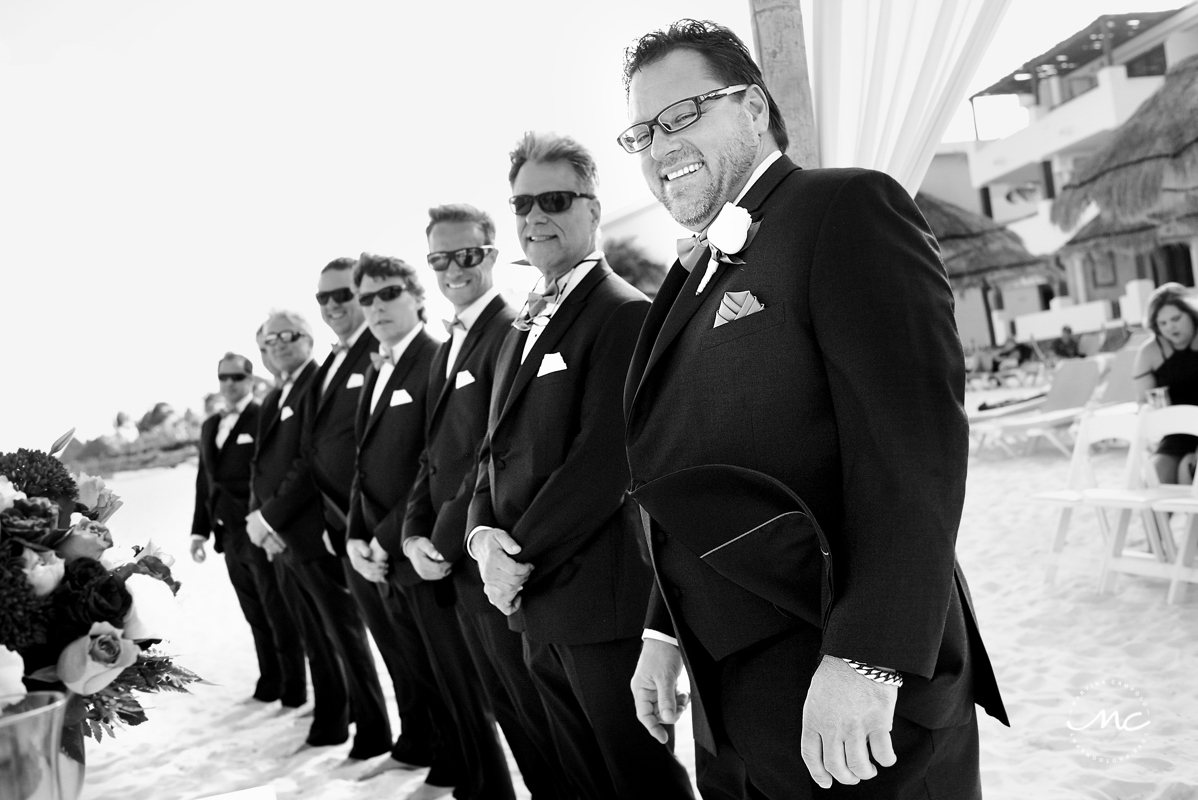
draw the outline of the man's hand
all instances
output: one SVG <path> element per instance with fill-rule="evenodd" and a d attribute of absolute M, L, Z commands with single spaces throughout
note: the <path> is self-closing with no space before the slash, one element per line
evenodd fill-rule
<path fill-rule="evenodd" d="M 275 533 L 271 532 L 267 532 L 260 545 L 271 559 L 281 554 L 287 547 L 286 543 Z"/>
<path fill-rule="evenodd" d="M 829 788 L 834 780 L 851 785 L 876 776 L 877 770 L 870 760 L 870 753 L 877 763 L 887 768 L 897 763 L 890 736 L 898 688 L 878 683 L 860 675 L 839 658 L 825 655 L 812 679 L 804 707 L 801 754 L 813 780 L 823 788 Z"/>
<path fill-rule="evenodd" d="M 272 533 L 271 529 L 267 524 L 259 509 L 246 516 L 246 531 L 252 543 L 257 546 L 265 548 L 263 542 Z"/>
<path fill-rule="evenodd" d="M 518 562 L 510 557 L 521 553 L 521 547 L 506 531 L 495 528 L 488 528 L 477 532 L 472 547 L 478 561 L 486 593 L 491 603 L 509 616 L 519 608 L 520 600 L 518 593 L 533 569 L 532 565 Z"/>
<path fill-rule="evenodd" d="M 428 537 L 413 537 L 405 540 L 403 545 L 404 553 L 412 564 L 415 571 L 423 579 L 429 581 L 441 580 L 450 574 L 453 565 L 446 563 L 444 558 L 435 547 Z"/>
<path fill-rule="evenodd" d="M 372 582 L 381 583 L 385 581 L 386 563 L 379 564 L 374 561 L 370 543 L 356 539 L 348 539 L 346 545 L 347 553 L 355 570 L 366 579 Z"/>
<path fill-rule="evenodd" d="M 682 666 L 681 654 L 678 647 L 656 639 L 645 639 L 635 672 L 630 683 L 638 719 L 655 739 L 664 744 L 668 742 L 668 733 L 663 726 L 676 723 L 689 701 L 688 694 L 677 692 L 677 682 Z"/>
<path fill-rule="evenodd" d="M 190 545 L 190 554 L 194 561 L 198 563 L 203 563 L 206 559 L 205 540 L 200 538 L 192 538 Z"/>

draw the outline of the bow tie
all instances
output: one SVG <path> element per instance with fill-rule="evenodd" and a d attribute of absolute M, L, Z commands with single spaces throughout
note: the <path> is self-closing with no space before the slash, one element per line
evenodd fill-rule
<path fill-rule="evenodd" d="M 464 323 L 456 316 L 451 320 L 442 320 L 447 333 L 452 336 L 455 328 L 459 328 L 465 332 L 467 329 Z"/>
<path fill-rule="evenodd" d="M 705 252 L 710 248 L 705 232 L 696 235 L 677 239 L 676 249 L 679 260 L 688 273 L 692 271 Z"/>
<path fill-rule="evenodd" d="M 557 280 L 548 287 L 544 293 L 530 292 L 528 296 L 527 311 L 519 317 L 512 323 L 514 328 L 521 331 L 529 331 L 536 319 L 544 315 L 546 307 L 559 296 L 560 290 Z"/>
<path fill-rule="evenodd" d="M 371 352 L 370 357 L 373 365 L 376 371 L 380 371 L 385 363 L 394 366 L 393 355 L 391 354 L 385 355 L 378 352 Z"/>
<path fill-rule="evenodd" d="M 219 410 L 219 414 L 222 419 L 231 416 L 235 416 L 239 415 L 239 411 L 236 407 L 230 408 L 225 407 Z"/>
<path fill-rule="evenodd" d="M 330 354 L 334 357 L 343 352 L 347 352 L 349 348 L 348 345 L 344 345 L 339 342 L 332 345 Z"/>

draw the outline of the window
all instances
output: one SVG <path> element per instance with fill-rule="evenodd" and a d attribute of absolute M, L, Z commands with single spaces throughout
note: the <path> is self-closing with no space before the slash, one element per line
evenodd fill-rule
<path fill-rule="evenodd" d="M 1162 44 L 1125 63 L 1128 78 L 1165 75 L 1167 68 L 1167 64 L 1164 45 Z"/>
<path fill-rule="evenodd" d="M 1097 288 L 1115 286 L 1117 282 L 1114 261 L 1110 253 L 1101 253 L 1097 254 L 1087 254 L 1086 259 L 1090 272 L 1093 285 Z"/>

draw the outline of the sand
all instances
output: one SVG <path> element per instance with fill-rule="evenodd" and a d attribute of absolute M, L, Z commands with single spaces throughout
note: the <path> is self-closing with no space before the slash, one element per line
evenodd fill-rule
<path fill-rule="evenodd" d="M 992 450 L 973 456 L 957 553 L 971 585 L 976 611 L 1012 721 L 1011 729 L 981 716 L 981 764 L 985 797 L 1018 799 L 1079 798 L 1180 800 L 1198 795 L 1198 588 L 1191 588 L 1179 605 L 1166 605 L 1164 581 L 1121 575 L 1112 594 L 1096 594 L 1100 541 L 1092 514 L 1080 513 L 1054 585 L 1044 584 L 1044 560 L 1055 519 L 1053 508 L 1029 500 L 1033 492 L 1064 486 L 1068 460 L 1044 445 L 1029 456 L 1011 458 Z M 182 580 L 183 625 L 169 645 L 183 663 L 212 681 L 188 695 L 148 697 L 150 721 L 98 744 L 90 741 L 84 798 L 173 799 L 197 798 L 270 785 L 280 798 L 397 798 L 421 783 L 424 773 L 390 773 L 361 784 L 355 778 L 371 765 L 344 763 L 350 744 L 293 754 L 303 741 L 309 720 L 298 713 L 248 701 L 256 676 L 251 641 L 219 555 L 198 566 L 187 558 L 195 467 L 187 466 L 120 475 L 111 483 L 127 503 L 110 523 L 120 546 L 152 538 L 179 556 L 175 574 Z M 679 757 L 694 773 L 688 714 L 679 727 Z M 1116 450 L 1100 457 L 1100 469 L 1116 470 L 1123 454 Z M 1108 724 L 1092 721 L 1102 711 Z"/>

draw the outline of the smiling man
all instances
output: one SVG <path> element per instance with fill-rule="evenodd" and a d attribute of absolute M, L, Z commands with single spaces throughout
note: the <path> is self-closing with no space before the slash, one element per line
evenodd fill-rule
<path fill-rule="evenodd" d="M 676 719 L 675 685 L 684 657 L 694 690 L 699 785 L 706 797 L 814 798 L 836 782 L 835 797 L 980 797 L 975 700 L 1003 722 L 1007 719 L 955 557 L 955 540 L 964 495 L 967 453 L 963 361 L 954 321 L 952 296 L 932 235 L 908 194 L 887 175 L 864 170 L 800 170 L 786 156 L 786 126 L 743 42 L 715 23 L 686 20 L 643 37 L 626 54 L 629 123 L 617 142 L 637 159 L 648 186 L 678 222 L 696 233 L 662 285 L 637 346 L 624 395 L 633 493 L 651 517 L 649 541 L 658 578 L 633 688 L 642 723 L 662 739 L 661 724 Z"/>
<path fill-rule="evenodd" d="M 523 654 L 548 713 L 551 732 L 564 767 L 582 795 L 589 798 L 690 798 L 688 777 L 671 753 L 637 725 L 627 686 L 634 668 L 651 575 L 641 555 L 636 509 L 627 497 L 628 473 L 620 411 L 620 390 L 635 339 L 648 305 L 646 298 L 613 273 L 596 247 L 601 207 L 596 197 L 597 173 L 593 157 L 572 138 L 529 132 L 512 152 L 509 175 L 518 239 L 528 260 L 543 275 L 507 334 L 498 355 L 487 430 L 480 453 L 478 480 L 468 516 L 468 551 L 479 563 L 488 599 L 509 617 L 510 629 L 523 633 Z"/>

